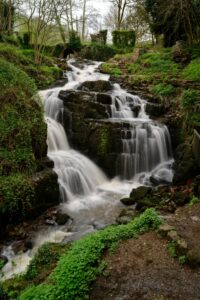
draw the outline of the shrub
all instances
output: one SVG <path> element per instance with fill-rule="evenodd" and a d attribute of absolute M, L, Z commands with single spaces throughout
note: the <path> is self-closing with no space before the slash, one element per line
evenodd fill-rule
<path fill-rule="evenodd" d="M 92 45 L 86 46 L 81 50 L 80 55 L 83 58 L 90 59 L 98 61 L 105 61 L 109 59 L 115 55 L 116 53 L 115 49 L 109 46 L 100 44 L 95 44 L 93 43 Z"/>
<path fill-rule="evenodd" d="M 134 31 L 132 30 L 116 30 L 112 32 L 113 40 L 113 45 L 117 47 L 118 48 L 122 48 L 120 49 L 127 48 L 133 48 L 135 46 L 136 36 Z"/>

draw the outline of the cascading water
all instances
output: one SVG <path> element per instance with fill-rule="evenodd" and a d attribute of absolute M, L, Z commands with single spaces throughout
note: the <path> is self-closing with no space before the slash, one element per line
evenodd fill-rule
<path fill-rule="evenodd" d="M 166 126 L 158 123 L 153 122 L 145 112 L 146 101 L 137 96 L 134 96 L 121 89 L 119 85 L 115 84 L 112 94 L 111 117 L 113 119 L 121 119 L 122 122 L 126 122 L 122 131 L 122 152 L 119 156 L 117 163 L 117 173 L 120 174 L 123 179 L 132 179 L 140 174 L 142 179 L 140 183 L 148 183 L 148 174 L 153 175 L 157 180 L 169 182 L 172 182 L 173 173 L 171 169 L 172 158 L 171 141 L 169 132 Z"/>
<path fill-rule="evenodd" d="M 57 90 L 53 93 L 47 93 L 45 96 L 45 92 L 41 93 L 44 98 L 45 108 L 47 117 L 46 119 L 48 126 L 47 144 L 48 144 L 48 157 L 54 161 L 54 167 L 55 171 L 58 175 L 58 179 L 60 188 L 60 193 L 62 201 L 68 201 L 73 200 L 75 196 L 82 195 L 82 196 L 87 195 L 94 191 L 96 187 L 106 181 L 106 177 L 100 169 L 91 161 L 86 157 L 78 152 L 71 149 L 70 148 L 63 126 L 57 121 L 62 114 L 63 109 L 62 102 L 57 96 Z"/>
<path fill-rule="evenodd" d="M 63 211 L 70 215 L 73 220 L 72 224 L 44 229 L 33 239 L 34 247 L 31 251 L 16 256 L 13 251 L 11 246 L 5 247 L 2 253 L 10 259 L 2 271 L 5 273 L 4 279 L 10 277 L 14 274 L 24 271 L 33 254 L 42 243 L 49 241 L 59 242 L 66 238 L 66 242 L 71 239 L 76 239 L 87 233 L 115 222 L 117 216 L 123 206 L 119 200 L 123 197 L 128 195 L 132 189 L 137 187 L 142 184 L 149 184 L 149 179 L 152 175 L 155 179 L 171 182 L 173 174 L 171 167 L 172 160 L 170 136 L 167 127 L 152 121 L 145 112 L 146 102 L 139 97 L 131 95 L 124 90 L 117 84 L 114 85 L 113 89 L 109 94 L 112 98 L 110 121 L 115 122 L 120 122 L 122 127 L 121 135 L 122 147 L 122 151 L 117 160 L 118 172 L 124 180 L 122 181 L 118 178 L 108 181 L 102 171 L 91 161 L 83 155 L 76 151 L 70 148 L 65 131 L 62 125 L 63 107 L 63 102 L 57 97 L 61 89 L 77 89 L 83 81 L 109 80 L 109 75 L 102 74 L 97 71 L 99 63 L 82 64 L 81 68 L 74 65 L 74 61 L 68 61 L 72 71 L 66 73 L 70 81 L 63 87 L 39 92 L 43 100 L 46 114 L 45 118 L 48 125 L 48 155 L 54 162 L 54 167 L 58 177 L 60 188 L 60 192 L 62 203 L 61 207 Z"/>

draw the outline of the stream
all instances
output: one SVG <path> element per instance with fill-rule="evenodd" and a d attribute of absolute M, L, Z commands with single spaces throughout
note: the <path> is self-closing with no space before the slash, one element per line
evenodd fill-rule
<path fill-rule="evenodd" d="M 117 217 L 124 206 L 120 201 L 121 198 L 128 196 L 131 190 L 141 185 L 151 185 L 150 178 L 153 176 L 156 180 L 171 183 L 173 176 L 172 165 L 173 161 L 170 136 L 167 127 L 150 119 L 145 110 L 147 102 L 136 95 L 132 95 L 122 88 L 117 84 L 113 84 L 112 92 L 108 92 L 112 98 L 110 109 L 109 122 L 115 122 L 128 123 L 130 127 L 125 126 L 122 130 L 121 143 L 122 141 L 122 151 L 117 160 L 116 165 L 116 170 L 119 170 L 120 176 L 114 178 L 109 180 L 102 170 L 93 162 L 88 158 L 79 152 L 71 148 L 62 123 L 62 113 L 64 109 L 63 102 L 58 96 L 60 90 L 77 90 L 82 83 L 86 81 L 109 80 L 109 75 L 103 74 L 98 71 L 99 63 L 93 61 L 82 64 L 80 68 L 73 60 L 69 60 L 68 64 L 72 71 L 65 72 L 69 82 L 64 86 L 42 91 L 39 93 L 44 105 L 45 113 L 45 117 L 48 127 L 48 135 L 47 139 L 48 149 L 48 156 L 54 163 L 54 169 L 58 176 L 58 180 L 60 189 L 60 210 L 70 216 L 71 219 L 64 226 L 46 226 L 46 228 L 39 231 L 33 238 L 33 248 L 25 253 L 15 255 L 12 249 L 12 245 L 4 247 L 2 254 L 6 256 L 9 260 L 3 269 L 3 279 L 9 278 L 16 274 L 24 272 L 28 264 L 40 245 L 46 242 L 59 242 L 68 243 L 96 230 L 101 229 L 110 224 L 114 224 Z M 133 112 L 136 105 L 138 109 L 137 115 Z"/>

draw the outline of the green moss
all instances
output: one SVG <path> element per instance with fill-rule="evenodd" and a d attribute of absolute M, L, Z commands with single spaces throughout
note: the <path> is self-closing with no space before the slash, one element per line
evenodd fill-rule
<path fill-rule="evenodd" d="M 182 74 L 183 78 L 190 80 L 197 81 L 195 82 L 200 82 L 200 58 L 195 58 L 197 59 L 192 60 L 188 66 L 183 70 Z"/>
<path fill-rule="evenodd" d="M 38 286 L 32 286 L 26 289 L 19 297 L 20 300 L 33 300 L 35 299 L 40 300 L 75 299 L 88 299 L 87 295 L 89 291 L 89 287 L 92 281 L 94 281 L 100 269 L 99 268 L 101 258 L 104 251 L 109 248 L 118 241 L 135 237 L 139 234 L 152 229 L 157 229 L 160 224 L 162 223 L 161 220 L 154 210 L 150 209 L 144 213 L 127 225 L 111 226 L 106 229 L 90 235 L 80 240 L 75 242 L 69 251 L 61 257 L 56 268 L 48 279 L 48 281 Z"/>
<path fill-rule="evenodd" d="M 101 133 L 100 131 L 100 137 L 98 149 L 98 153 L 101 155 L 104 155 L 108 153 L 109 141 L 109 134 L 108 130 L 104 129 Z"/>

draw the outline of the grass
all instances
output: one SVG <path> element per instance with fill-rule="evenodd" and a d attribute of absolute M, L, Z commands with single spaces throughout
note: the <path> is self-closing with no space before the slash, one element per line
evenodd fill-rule
<path fill-rule="evenodd" d="M 188 80 L 197 81 L 195 82 L 200 82 L 200 59 L 199 57 L 191 61 L 189 65 L 183 70 L 182 74 L 183 78 L 187 79 Z"/>
<path fill-rule="evenodd" d="M 121 70 L 117 67 L 115 65 L 104 63 L 102 66 L 103 71 L 112 75 L 116 76 L 116 77 L 121 75 L 123 74 Z"/>
<path fill-rule="evenodd" d="M 53 59 L 47 56 L 41 54 L 42 59 L 42 63 L 38 66 L 35 62 L 35 54 L 34 50 L 30 49 L 20 49 L 16 46 L 4 43 L 0 43 L 0 59 L 6 60 L 6 61 L 11 63 L 18 67 L 29 75 L 33 80 L 39 89 L 40 88 L 44 88 L 51 84 L 57 79 L 58 79 L 61 71 L 60 69 L 54 66 L 54 64 Z"/>
<path fill-rule="evenodd" d="M 149 79 L 149 76 L 153 79 L 159 78 L 160 80 L 164 80 L 172 77 L 177 75 L 178 73 L 178 65 L 172 60 L 170 50 L 166 49 L 160 52 L 152 52 L 146 53 L 141 56 L 136 63 L 127 65 L 129 73 L 129 74 L 134 75 L 141 75 Z"/>
<path fill-rule="evenodd" d="M 106 229 L 90 235 L 80 240 L 75 242 L 66 254 L 62 255 L 56 268 L 43 284 L 37 286 L 33 285 L 24 290 L 21 294 L 18 299 L 23 300 L 55 300 L 59 299 L 68 300 L 74 299 L 78 300 L 88 299 L 88 294 L 91 284 L 102 269 L 105 270 L 105 263 L 104 268 L 100 267 L 102 255 L 106 249 L 108 249 L 118 241 L 137 237 L 138 234 L 141 234 L 149 230 L 155 230 L 162 222 L 160 218 L 153 209 L 147 209 L 144 213 L 127 225 L 111 226 Z"/>
<path fill-rule="evenodd" d="M 167 84 L 161 83 L 160 84 L 154 85 L 152 89 L 151 90 L 154 95 L 162 97 L 166 97 L 174 95 L 175 91 L 174 85 L 173 87 L 171 84 Z"/>

